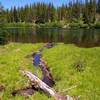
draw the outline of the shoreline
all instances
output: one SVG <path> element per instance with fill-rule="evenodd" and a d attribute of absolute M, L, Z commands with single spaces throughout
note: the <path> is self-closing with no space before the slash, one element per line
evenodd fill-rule
<path fill-rule="evenodd" d="M 7 23 L 3 25 L 5 29 L 6 28 L 22 28 L 31 27 L 29 28 L 33 27 L 34 29 L 34 27 L 41 28 L 57 28 L 70 29 L 100 29 L 100 25 L 96 24 L 89 24 L 91 25 L 86 24 L 74 23 L 69 23 L 65 24 L 58 22 L 53 22 L 47 23 L 41 24 L 43 23 L 38 24 L 32 23 L 28 23 L 20 22 L 22 23 L 19 22 L 17 23 Z"/>

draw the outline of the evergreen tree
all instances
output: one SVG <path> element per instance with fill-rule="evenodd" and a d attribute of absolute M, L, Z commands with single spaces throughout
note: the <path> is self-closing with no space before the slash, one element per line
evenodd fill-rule
<path fill-rule="evenodd" d="M 83 11 L 84 22 L 88 24 L 93 23 L 95 22 L 95 18 L 96 10 L 96 1 L 94 0 L 86 0 L 85 4 L 84 13 Z"/>
<path fill-rule="evenodd" d="M 5 18 L 4 17 L 4 10 L 2 4 L 0 2 L 0 28 L 3 26 Z"/>
<path fill-rule="evenodd" d="M 12 22 L 19 22 L 40 23 L 44 23 L 48 22 L 59 21 L 64 20 L 62 21 L 68 20 L 68 22 L 73 22 L 77 21 L 77 22 L 81 19 L 82 21 L 82 17 L 84 22 L 84 23 L 91 24 L 89 23 L 94 23 L 96 18 L 96 13 L 99 13 L 100 15 L 100 0 L 98 0 L 98 2 L 95 1 L 97 0 L 85 0 L 85 3 L 81 2 L 83 1 L 77 0 L 73 0 L 73 2 L 71 1 L 70 0 L 69 4 L 63 5 L 59 7 L 56 9 L 52 3 L 47 4 L 43 3 L 36 3 L 29 5 L 27 5 L 23 7 L 18 8 L 14 7 L 9 10 L 5 10 L 3 14 L 3 19 L 9 23 Z M 1 7 L 0 9 L 2 9 L 2 5 Z M 96 6 L 97 4 L 97 8 Z"/>
<path fill-rule="evenodd" d="M 18 18 L 17 11 L 16 7 L 14 5 L 13 12 L 13 20 L 14 22 L 18 22 Z"/>
<path fill-rule="evenodd" d="M 98 0 L 97 5 L 97 13 L 99 13 L 100 15 L 100 0 Z"/>

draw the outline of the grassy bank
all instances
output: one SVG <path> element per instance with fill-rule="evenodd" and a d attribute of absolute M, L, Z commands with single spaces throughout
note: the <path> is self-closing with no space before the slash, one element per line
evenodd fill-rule
<path fill-rule="evenodd" d="M 23 22 L 20 22 L 16 23 L 8 23 L 4 24 L 4 27 L 7 28 L 20 27 L 18 28 L 22 27 L 20 28 L 31 27 L 40 27 L 38 28 L 42 27 L 46 27 L 51 28 L 55 27 L 62 28 L 64 27 L 64 24 L 59 22 L 55 22 L 45 23 L 44 24 L 40 23 L 37 24 L 33 23 L 27 23 Z"/>
<path fill-rule="evenodd" d="M 11 28 L 16 27 L 21 28 L 19 27 L 23 28 L 27 27 L 31 27 L 36 26 L 34 24 L 30 23 L 19 22 L 17 23 L 8 23 L 4 24 L 4 27 L 7 28 Z"/>
<path fill-rule="evenodd" d="M 44 51 L 42 53 L 43 58 L 45 59 L 56 81 L 56 85 L 54 87 L 56 90 L 60 92 L 74 85 L 78 85 L 78 87 L 69 91 L 64 93 L 64 94 L 68 94 L 72 96 L 79 96 L 80 94 L 81 100 L 99 100 L 100 98 L 100 79 L 99 81 L 100 75 L 100 47 L 94 48 L 80 48 L 73 45 L 68 45 L 60 43 L 53 48 L 49 49 L 44 49 Z M 19 89 L 28 85 L 27 82 L 27 78 L 24 78 L 19 72 L 20 69 L 23 69 L 31 71 L 34 73 L 34 68 L 32 64 L 32 60 L 30 56 L 28 58 L 27 55 L 31 55 L 32 53 L 36 51 L 41 47 L 44 45 L 42 44 L 23 44 L 11 43 L 9 44 L 4 46 L 0 46 L 0 84 L 4 85 L 5 89 L 4 91 L 0 92 L 0 99 L 3 100 L 24 100 L 24 97 L 19 96 L 15 97 L 12 97 L 10 93 L 14 90 L 17 89 Z M 54 100 L 51 98 L 49 98 L 43 94 L 37 93 L 36 92 L 33 96 L 26 100 Z"/>
<path fill-rule="evenodd" d="M 74 23 L 68 23 L 65 21 L 55 21 L 57 22 L 53 22 L 41 23 L 36 24 L 34 23 L 27 23 L 23 22 L 13 23 L 7 23 L 3 25 L 5 28 L 11 28 L 15 27 L 19 28 L 22 27 L 20 28 L 31 27 L 37 27 L 41 28 L 43 27 L 52 28 L 56 28 L 54 27 L 59 28 L 63 28 L 70 29 L 71 28 L 76 29 L 83 28 L 87 29 L 92 28 L 100 28 L 100 22 L 96 22 L 95 24 L 86 24 L 80 23 L 76 22 L 78 23 L 72 22 Z"/>

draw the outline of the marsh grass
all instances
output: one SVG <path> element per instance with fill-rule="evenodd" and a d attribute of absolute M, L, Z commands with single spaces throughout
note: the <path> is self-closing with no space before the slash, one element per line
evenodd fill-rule
<path fill-rule="evenodd" d="M 64 94 L 68 94 L 72 96 L 78 96 L 80 95 L 81 100 L 99 100 L 100 98 L 100 78 L 99 80 L 100 74 L 100 47 L 90 48 L 80 48 L 70 44 L 71 45 L 60 43 L 58 43 L 54 48 L 48 49 L 44 49 L 42 53 L 42 56 L 44 60 L 45 60 L 49 67 L 53 76 L 56 81 L 56 86 L 55 84 L 54 89 L 60 92 L 74 85 L 78 85 L 78 87 L 69 91 L 64 93 Z M 12 97 L 11 94 L 12 91 L 18 89 L 28 86 L 27 79 L 20 74 L 19 70 L 28 70 L 34 73 L 35 72 L 35 68 L 33 67 L 32 62 L 31 56 L 27 58 L 26 56 L 31 54 L 36 51 L 41 47 L 44 45 L 42 43 L 36 44 L 24 44 L 14 43 L 10 43 L 10 44 L 2 46 L 0 46 L 0 84 L 1 84 L 6 87 L 4 88 L 6 89 L 1 92 L 0 93 L 0 99 L 3 100 L 24 100 L 25 98 L 20 96 Z M 27 99 L 28 100 L 54 100 L 51 98 L 49 98 L 43 94 L 37 93 L 34 94 L 34 95 Z M 77 67 L 78 63 L 81 66 L 77 71 Z"/>

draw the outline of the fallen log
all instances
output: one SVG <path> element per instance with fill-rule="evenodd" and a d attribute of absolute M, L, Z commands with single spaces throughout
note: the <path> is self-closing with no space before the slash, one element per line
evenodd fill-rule
<path fill-rule="evenodd" d="M 33 86 L 40 89 L 49 96 L 53 97 L 55 100 L 75 100 L 73 98 L 68 95 L 65 96 L 61 95 L 58 93 L 53 89 L 46 84 L 37 77 L 30 72 L 28 71 L 21 71 L 21 72 L 23 75 L 28 77 L 31 82 Z"/>

